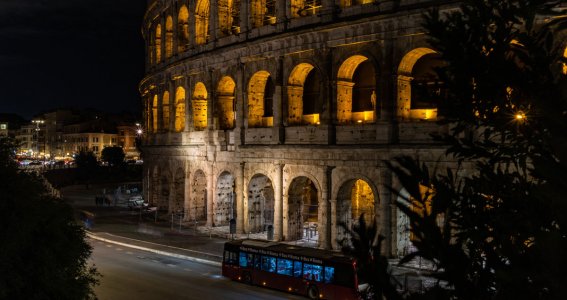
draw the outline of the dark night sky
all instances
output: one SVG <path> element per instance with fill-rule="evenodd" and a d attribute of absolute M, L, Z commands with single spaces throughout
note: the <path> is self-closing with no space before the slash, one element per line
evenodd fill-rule
<path fill-rule="evenodd" d="M 137 86 L 143 76 L 144 60 L 144 51 L 140 28 L 147 0 L 0 0 L 0 113 L 16 113 L 28 118 L 42 111 L 58 108 L 94 108 L 109 112 L 119 112 L 125 110 L 139 113 L 141 107 Z"/>

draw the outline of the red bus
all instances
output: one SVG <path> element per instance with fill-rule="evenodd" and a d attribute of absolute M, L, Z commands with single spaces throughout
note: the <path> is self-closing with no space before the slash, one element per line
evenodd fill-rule
<path fill-rule="evenodd" d="M 358 282 L 356 274 L 356 264 L 354 260 L 339 253 L 330 251 L 304 247 L 262 240 L 252 240 L 248 239 L 225 242 L 222 269 L 222 275 L 231 279 L 254 285 L 263 286 L 306 296 L 312 299 L 328 299 L 332 300 L 359 299 L 358 289 Z"/>

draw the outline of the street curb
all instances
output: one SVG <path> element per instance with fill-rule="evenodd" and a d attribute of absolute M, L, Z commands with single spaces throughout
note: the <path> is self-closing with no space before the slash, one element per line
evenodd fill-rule
<path fill-rule="evenodd" d="M 160 250 L 129 244 L 108 239 L 100 237 L 93 233 L 87 232 L 87 236 L 90 238 L 101 241 L 118 245 L 144 251 L 171 257 L 190 261 L 204 264 L 212 266 L 220 267 L 223 265 L 219 262 L 213 261 L 194 257 L 178 254 Z"/>

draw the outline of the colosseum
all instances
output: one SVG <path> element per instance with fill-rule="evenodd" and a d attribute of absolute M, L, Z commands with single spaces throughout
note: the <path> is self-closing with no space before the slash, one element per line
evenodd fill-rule
<path fill-rule="evenodd" d="M 444 1 L 418 0 L 249 0 L 149 0 L 142 30 L 146 43 L 146 76 L 140 84 L 145 113 L 144 180 L 145 197 L 165 214 L 183 214 L 184 220 L 206 227 L 227 227 L 230 221 L 235 220 L 237 233 L 257 235 L 278 241 L 291 241 L 326 249 L 337 249 L 344 234 L 341 224 L 353 224 L 363 212 L 367 220 L 376 219 L 385 241 L 387 254 L 393 257 L 405 254 L 410 244 L 406 218 L 395 207 L 397 192 L 404 192 L 384 162 L 402 154 L 420 156 L 420 160 L 444 166 L 453 164 L 444 160 L 444 146 L 433 141 L 430 134 L 446 132 L 447 126 L 437 124 L 437 99 L 445 92 L 433 69 L 440 64 L 435 50 L 429 47 L 421 23 L 425 9 Z M 454 1 L 446 1 L 441 10 L 454 8 Z"/>

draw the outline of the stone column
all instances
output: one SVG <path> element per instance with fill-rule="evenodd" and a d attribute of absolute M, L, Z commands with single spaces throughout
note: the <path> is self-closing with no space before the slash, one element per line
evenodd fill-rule
<path fill-rule="evenodd" d="M 331 217 L 330 195 L 332 192 L 332 172 L 335 167 L 333 166 L 327 166 L 325 170 L 325 184 L 322 190 L 322 197 L 319 208 L 319 218 L 320 222 L 319 227 L 319 246 L 325 249 L 330 249 L 332 244 L 331 235 L 332 237 L 332 230 L 331 226 L 332 224 Z"/>
<path fill-rule="evenodd" d="M 411 83 L 412 77 L 402 75 L 398 75 L 397 78 L 397 109 L 396 115 L 398 119 L 409 119 L 410 115 L 411 99 Z"/>
<path fill-rule="evenodd" d="M 184 220 L 186 221 L 190 221 L 191 203 L 192 192 L 190 176 L 190 165 L 188 160 L 186 160 L 184 171 L 185 180 L 184 183 L 184 206 L 185 216 Z"/>
<path fill-rule="evenodd" d="M 391 222 L 392 210 L 392 206 L 396 207 L 392 202 L 392 197 L 391 193 L 389 189 L 392 185 L 392 172 L 386 168 L 382 168 L 380 171 L 380 179 L 381 184 L 379 188 L 379 198 L 381 203 L 380 207 L 379 205 L 380 213 L 377 212 L 377 215 L 381 215 L 381 221 L 379 225 L 380 229 L 380 234 L 384 235 L 384 240 L 383 245 L 381 250 L 385 256 L 390 257 L 392 256 L 392 250 L 394 245 L 392 245 L 392 226 Z"/>
<path fill-rule="evenodd" d="M 281 241 L 283 237 L 283 169 L 285 165 L 278 162 L 275 166 L 276 170 L 274 178 L 274 196 L 275 200 L 274 215 L 274 240 Z"/>
<path fill-rule="evenodd" d="M 332 249 L 336 250 L 340 249 L 337 241 L 337 200 L 335 199 L 331 199 L 330 201 L 330 205 L 331 233 L 331 243 Z"/>
<path fill-rule="evenodd" d="M 206 193 L 207 197 L 206 201 L 207 209 L 207 226 L 210 227 L 213 225 L 213 207 L 214 181 L 213 177 L 214 177 L 213 173 L 214 169 L 213 167 L 213 163 L 211 161 L 207 177 L 207 186 Z"/>
<path fill-rule="evenodd" d="M 170 214 L 175 213 L 174 207 L 175 207 L 174 203 L 175 199 L 175 177 L 170 175 L 174 175 L 174 173 L 170 173 L 169 184 L 168 190 L 169 188 L 168 203 L 168 211 Z"/>
<path fill-rule="evenodd" d="M 175 103 L 176 99 L 175 100 L 176 95 L 175 90 L 175 83 L 172 79 L 168 81 L 169 103 L 169 124 L 167 124 L 168 132 L 175 132 L 175 123 L 176 107 Z"/>
<path fill-rule="evenodd" d="M 173 26 L 172 33 L 173 35 L 172 56 L 176 56 L 178 53 L 178 14 L 179 10 L 177 5 L 173 5 L 171 9 Z"/>
<path fill-rule="evenodd" d="M 209 29 L 208 27 L 209 34 L 209 38 L 208 42 L 212 42 L 217 40 L 217 36 L 221 36 L 218 31 L 219 27 L 218 14 L 218 0 L 210 0 L 209 9 Z"/>
<path fill-rule="evenodd" d="M 246 33 L 245 39 L 249 38 L 248 37 L 249 28 L 251 28 L 251 21 L 249 17 L 250 1 L 241 0 L 240 3 L 241 6 L 240 11 L 240 28 L 241 26 L 240 32 L 242 33 Z"/>
<path fill-rule="evenodd" d="M 237 168 L 236 173 L 236 182 L 235 186 L 236 202 L 237 215 L 236 220 L 236 229 L 238 234 L 244 233 L 244 222 L 245 218 L 244 209 L 244 195 L 247 189 L 244 185 L 244 171 L 245 163 L 241 162 Z"/>

